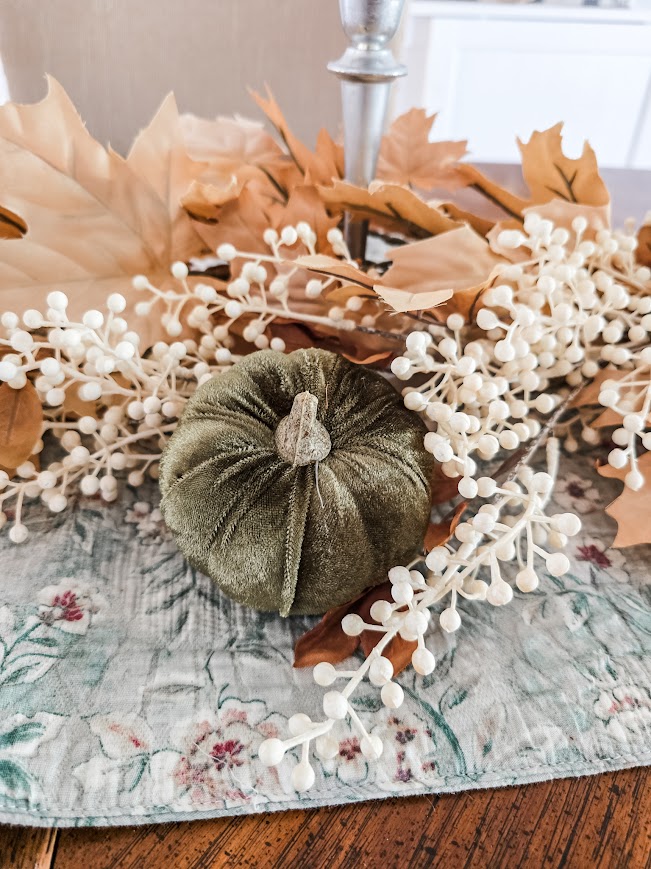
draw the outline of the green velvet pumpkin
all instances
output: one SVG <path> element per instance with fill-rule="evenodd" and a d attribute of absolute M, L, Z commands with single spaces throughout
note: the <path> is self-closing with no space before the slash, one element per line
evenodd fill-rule
<path fill-rule="evenodd" d="M 160 464 L 161 511 L 188 561 L 215 580 L 227 595 L 256 609 L 280 611 L 281 615 L 321 613 L 356 597 L 366 588 L 384 581 L 391 566 L 406 563 L 419 552 L 429 517 L 432 458 L 423 448 L 424 425 L 418 416 L 404 407 L 401 397 L 383 377 L 328 351 L 309 349 L 286 354 L 266 350 L 251 354 L 225 373 L 200 386 L 190 400 Z"/>

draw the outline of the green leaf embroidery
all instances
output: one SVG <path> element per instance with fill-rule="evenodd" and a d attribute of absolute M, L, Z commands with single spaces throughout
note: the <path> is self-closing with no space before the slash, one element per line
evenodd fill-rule
<path fill-rule="evenodd" d="M 12 761 L 6 760 L 0 760 L 0 786 L 9 796 L 28 795 L 31 789 L 29 776 L 25 772 L 22 767 Z"/>
<path fill-rule="evenodd" d="M 0 749 L 8 748 L 20 743 L 29 742 L 41 736 L 45 730 L 45 726 L 39 722 L 26 722 L 18 726 L 10 731 L 0 735 Z"/>

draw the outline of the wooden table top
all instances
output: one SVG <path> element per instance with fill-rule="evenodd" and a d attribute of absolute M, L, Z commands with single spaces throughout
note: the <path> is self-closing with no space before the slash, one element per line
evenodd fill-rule
<path fill-rule="evenodd" d="M 526 786 L 360 803 L 328 808 L 138 827 L 61 829 L 55 830 L 0 826 L 0 869 L 175 869 L 207 869 L 211 867 L 235 867 L 316 869 L 323 867 L 406 869 L 413 867 L 478 867 L 600 869 L 651 867 L 651 768 L 642 768 L 573 779 L 563 779 Z M 613 220 L 617 226 L 629 215 L 641 220 L 651 203 L 651 172 L 607 170 L 602 173 L 613 194 Z M 519 170 L 512 166 L 495 165 L 483 167 L 496 181 L 518 188 Z"/>
<path fill-rule="evenodd" d="M 0 828 L 0 868 L 5 869 L 183 869 L 203 869 L 227 867 L 330 869 L 441 867 L 448 869 L 475 867 L 595 869 L 640 869 L 651 866 L 651 769 L 644 768 L 517 787 L 466 792 L 453 795 L 400 798 L 328 808 L 137 827 L 65 829 L 59 831 L 12 827 Z"/>

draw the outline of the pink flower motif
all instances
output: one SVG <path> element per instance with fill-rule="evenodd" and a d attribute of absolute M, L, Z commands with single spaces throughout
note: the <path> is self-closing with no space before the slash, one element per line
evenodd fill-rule
<path fill-rule="evenodd" d="M 595 715 L 604 721 L 606 728 L 615 738 L 622 742 L 627 742 L 632 735 L 648 733 L 651 726 L 651 696 L 647 690 L 631 685 L 627 686 L 618 686 L 609 691 L 603 691 L 595 705 Z"/>
<path fill-rule="evenodd" d="M 249 801 L 261 782 L 258 778 L 259 773 L 250 761 L 263 739 L 279 735 L 279 729 L 268 720 L 258 721 L 247 709 L 233 701 L 215 713 L 207 712 L 194 722 L 180 724 L 176 729 L 176 736 L 172 742 L 180 747 L 180 756 L 174 768 L 173 779 L 177 795 L 185 798 L 194 806 L 210 806 L 221 805 L 228 801 Z"/>
<path fill-rule="evenodd" d="M 103 597 L 86 583 L 79 582 L 74 579 L 67 578 L 60 581 L 58 585 L 48 586 L 42 589 L 38 596 L 39 616 L 43 623 L 69 633 L 85 634 L 104 603 Z"/>
<path fill-rule="evenodd" d="M 565 509 L 577 513 L 585 514 L 594 510 L 600 502 L 599 490 L 589 481 L 573 473 L 563 476 L 559 476 L 554 491 L 554 502 Z"/>
<path fill-rule="evenodd" d="M 622 553 L 617 550 L 609 549 L 600 539 L 592 537 L 585 537 L 576 548 L 576 559 L 581 562 L 587 562 L 597 569 L 605 572 L 610 577 L 621 582 L 627 582 L 629 578 L 624 566 L 625 559 Z"/>

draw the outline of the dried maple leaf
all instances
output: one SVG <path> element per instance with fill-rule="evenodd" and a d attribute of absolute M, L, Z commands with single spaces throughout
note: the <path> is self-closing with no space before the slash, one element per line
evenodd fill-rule
<path fill-rule="evenodd" d="M 384 275 L 380 284 L 375 285 L 376 292 L 396 311 L 430 310 L 436 318 L 445 319 L 451 312 L 459 312 L 468 317 L 480 294 L 493 278 L 495 267 L 504 260 L 491 251 L 487 242 L 467 225 L 462 225 L 440 236 L 397 248 L 387 255 L 393 264 Z"/>
<path fill-rule="evenodd" d="M 219 212 L 224 205 L 237 199 L 241 194 L 243 187 L 243 182 L 239 181 L 234 175 L 223 187 L 194 180 L 181 199 L 181 204 L 189 216 L 194 220 L 211 223 L 215 221 Z"/>
<path fill-rule="evenodd" d="M 176 136 L 170 131 L 164 144 L 155 145 L 151 134 L 143 133 L 131 164 L 98 143 L 90 135 L 61 86 L 51 78 L 46 99 L 30 107 L 9 103 L 0 108 L 0 196 L 3 207 L 18 215 L 28 228 L 22 239 L 0 239 L 0 292 L 4 309 L 21 311 L 27 306 L 43 309 L 47 293 L 55 288 L 67 293 L 73 317 L 88 308 L 102 307 L 109 292 L 122 292 L 131 304 L 138 298 L 130 283 L 134 274 L 145 273 L 156 286 L 164 287 L 172 280 L 168 270 L 173 261 L 201 254 L 205 246 L 175 198 L 189 172 L 187 160 L 182 153 L 166 154 Z M 141 337 L 143 349 L 159 337 L 167 337 L 156 318 L 128 314 Z M 168 99 L 153 124 L 156 142 L 167 124 L 176 125 L 172 104 Z M 140 178 L 134 168 L 143 169 L 143 160 L 138 158 L 147 150 L 154 156 L 154 165 L 148 167 L 146 178 Z"/>
<path fill-rule="evenodd" d="M 600 176 L 594 151 L 586 140 L 581 156 L 577 159 L 572 159 L 565 156 L 562 148 L 562 122 L 542 132 L 534 131 L 526 144 L 518 139 L 518 143 L 522 157 L 522 167 L 523 175 L 529 189 L 533 203 L 543 203 L 555 199 L 561 199 L 573 203 L 598 206 L 609 205 L 610 196 L 607 188 Z"/>
<path fill-rule="evenodd" d="M 467 224 L 480 235 L 486 237 L 491 230 L 495 225 L 495 221 L 485 218 L 463 209 L 452 202 L 433 200 L 429 200 L 428 204 L 439 209 L 447 216 L 459 224 Z"/>
<path fill-rule="evenodd" d="M 205 163 L 213 174 L 220 175 L 225 179 L 238 175 L 246 167 L 268 166 L 283 163 L 285 159 L 281 148 L 259 122 L 237 117 L 233 118 L 219 117 L 213 121 L 201 118 L 191 114 L 185 114 L 180 117 L 180 125 L 187 152 L 192 159 Z"/>
<path fill-rule="evenodd" d="M 490 179 L 474 166 L 470 164 L 459 164 L 458 171 L 464 176 L 467 186 L 475 190 L 499 207 L 509 216 L 520 219 L 525 208 L 532 204 L 529 201 L 512 193 L 508 190 Z"/>
<path fill-rule="evenodd" d="M 651 543 L 651 523 L 649 519 L 651 512 L 651 451 L 638 458 L 638 469 L 645 478 L 645 482 L 641 489 L 637 491 L 625 487 L 622 492 L 606 509 L 606 513 L 612 517 L 618 523 L 618 531 L 612 546 L 618 548 L 647 543 Z M 623 480 L 629 468 L 616 469 L 606 463 L 597 469 L 600 475 L 609 478 Z"/>
<path fill-rule="evenodd" d="M 345 211 L 363 219 L 369 219 L 388 228 L 415 238 L 425 238 L 449 231 L 460 226 L 457 222 L 444 215 L 440 210 L 429 205 L 415 193 L 407 188 L 399 185 L 375 182 L 367 189 L 342 181 L 338 181 L 330 187 L 319 186 L 319 195 L 331 210 L 339 212 Z"/>
<path fill-rule="evenodd" d="M 266 99 L 252 90 L 251 94 L 254 100 L 277 130 L 286 146 L 290 156 L 304 177 L 304 183 L 314 185 L 331 183 L 333 179 L 343 176 L 343 148 L 335 143 L 324 129 L 318 133 L 316 150 L 313 152 L 293 134 L 282 112 L 268 86 Z"/>
<path fill-rule="evenodd" d="M 647 222 L 641 226 L 638 235 L 638 246 L 636 252 L 636 258 L 638 263 L 644 266 L 651 267 L 651 222 Z"/>
<path fill-rule="evenodd" d="M 13 239 L 21 238 L 27 231 L 27 226 L 23 220 L 16 214 L 5 208 L 0 207 L 0 238 Z"/>
<path fill-rule="evenodd" d="M 436 115 L 428 116 L 424 109 L 413 108 L 395 120 L 382 140 L 377 167 L 377 177 L 390 182 L 418 187 L 427 190 L 438 188 L 453 190 L 466 184 L 465 177 L 457 171 L 457 163 L 467 152 L 467 141 L 448 141 L 430 142 L 429 137 Z"/>
<path fill-rule="evenodd" d="M 467 506 L 465 500 L 456 506 L 447 517 L 439 522 L 430 522 L 425 536 L 424 545 L 425 552 L 428 552 L 437 547 L 442 545 L 448 541 L 459 523 Z"/>
<path fill-rule="evenodd" d="M 280 229 L 288 225 L 295 226 L 302 221 L 307 222 L 317 235 L 316 248 L 322 251 L 330 250 L 331 246 L 327 239 L 327 232 L 338 225 L 338 218 L 330 217 L 314 186 L 296 186 L 290 193 L 285 205 L 278 204 L 270 208 L 273 228 Z"/>
<path fill-rule="evenodd" d="M 43 416 L 42 404 L 31 381 L 27 381 L 24 387 L 17 390 L 4 383 L 0 386 L 0 465 L 9 468 L 16 468 L 28 459 L 41 435 Z"/>
<path fill-rule="evenodd" d="M 243 252 L 268 254 L 269 250 L 263 239 L 263 233 L 271 224 L 271 218 L 259 196 L 245 187 L 237 199 L 227 202 L 219 211 L 218 215 L 212 223 L 197 223 L 196 228 L 208 246 L 214 250 L 222 243 L 230 243 Z"/>
<path fill-rule="evenodd" d="M 331 277 L 368 289 L 372 289 L 376 279 L 370 277 L 367 273 L 344 261 L 325 255 L 319 255 L 302 256 L 293 261 L 298 265 L 319 274 Z"/>

